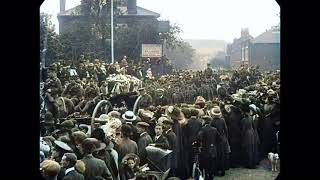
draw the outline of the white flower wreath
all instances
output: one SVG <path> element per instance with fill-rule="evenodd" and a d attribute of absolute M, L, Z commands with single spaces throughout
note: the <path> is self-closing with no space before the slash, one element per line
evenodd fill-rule
<path fill-rule="evenodd" d="M 168 108 L 168 112 L 171 113 L 173 112 L 174 108 L 173 106 L 169 106 Z"/>

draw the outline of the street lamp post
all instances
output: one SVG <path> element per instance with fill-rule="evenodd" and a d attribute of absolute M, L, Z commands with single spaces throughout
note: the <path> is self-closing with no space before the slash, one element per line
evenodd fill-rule
<path fill-rule="evenodd" d="M 45 59 L 47 48 L 47 33 L 46 20 L 45 16 L 43 16 L 42 23 L 43 23 L 44 37 L 43 47 L 42 54 L 42 67 L 45 67 Z"/>
<path fill-rule="evenodd" d="M 44 87 L 45 80 L 43 79 L 43 75 L 45 67 L 45 59 L 47 48 L 47 34 L 46 19 L 44 15 L 42 21 L 43 22 L 41 22 L 43 26 L 44 36 L 43 48 L 41 52 L 42 52 L 42 56 L 40 70 L 40 97 L 41 101 L 40 110 L 40 114 L 44 114 L 46 111 L 46 107 L 44 101 L 45 96 Z"/>
<path fill-rule="evenodd" d="M 112 27 L 114 26 L 113 23 L 113 0 L 111 0 L 111 55 L 112 65 L 114 62 L 114 39 L 113 35 L 114 37 L 113 30 L 114 28 Z"/>

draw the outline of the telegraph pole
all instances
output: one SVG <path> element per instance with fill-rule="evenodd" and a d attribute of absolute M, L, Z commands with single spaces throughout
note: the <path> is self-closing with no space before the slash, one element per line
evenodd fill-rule
<path fill-rule="evenodd" d="M 114 41 L 113 28 L 114 30 L 113 25 L 114 27 L 113 22 L 113 0 L 111 0 L 111 55 L 112 65 L 114 62 Z"/>
<path fill-rule="evenodd" d="M 43 48 L 41 52 L 42 54 L 40 70 L 40 97 L 41 101 L 40 110 L 40 114 L 42 114 L 46 112 L 46 107 L 44 101 L 45 96 L 44 87 L 44 82 L 43 75 L 45 67 L 45 59 L 47 48 L 47 34 L 46 19 L 44 15 L 42 18 L 42 26 L 44 34 L 44 37 Z"/>
<path fill-rule="evenodd" d="M 45 59 L 47 48 L 47 33 L 46 20 L 45 16 L 43 16 L 42 23 L 43 23 L 44 37 L 43 47 L 42 54 L 42 66 L 44 69 L 45 65 Z"/>

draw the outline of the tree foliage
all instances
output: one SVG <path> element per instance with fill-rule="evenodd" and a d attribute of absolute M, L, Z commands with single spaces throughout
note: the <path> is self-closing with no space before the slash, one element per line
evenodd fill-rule
<path fill-rule="evenodd" d="M 149 44 L 160 43 L 160 41 L 158 37 L 157 28 L 154 23 L 146 21 L 138 21 L 133 20 L 129 24 L 125 25 L 121 25 L 116 28 L 115 33 L 115 49 L 116 57 L 120 58 L 124 55 L 133 58 L 137 60 L 140 56 L 141 48 L 141 44 Z"/>
<path fill-rule="evenodd" d="M 174 24 L 175 25 L 170 25 L 169 31 L 165 33 L 159 33 L 160 39 L 164 40 L 167 49 L 168 48 L 174 49 L 178 47 L 182 47 L 184 44 L 182 38 L 181 39 L 180 34 L 182 31 L 180 27 L 178 25 Z"/>
<path fill-rule="evenodd" d="M 49 24 L 45 26 L 52 30 L 50 36 L 48 39 L 48 47 L 53 49 L 47 53 L 51 60 L 61 59 L 70 60 L 77 60 L 80 54 L 91 54 L 93 58 L 106 59 L 111 59 L 110 43 L 111 35 L 111 14 L 110 10 L 111 6 L 111 0 L 81 0 L 81 6 L 77 11 L 80 16 L 74 19 L 72 23 L 72 32 L 59 35 L 54 33 L 51 21 L 47 21 Z M 165 33 L 158 33 L 158 27 L 155 19 L 149 19 L 133 18 L 125 24 L 118 24 L 123 22 L 118 21 L 118 18 L 121 13 L 117 7 L 122 1 L 114 1 L 114 37 L 115 59 L 119 59 L 125 55 L 132 59 L 138 60 L 141 53 L 141 44 L 155 44 L 163 42 L 168 52 L 167 56 L 170 58 L 170 56 L 179 57 L 177 61 L 178 68 L 183 66 L 179 62 L 179 58 L 191 59 L 192 55 L 192 47 L 180 39 L 181 28 L 176 25 L 171 25 L 169 31 Z M 43 30 L 42 33 L 42 39 L 41 44 L 43 41 Z M 182 54 L 186 52 L 185 56 Z"/>
<path fill-rule="evenodd" d="M 193 49 L 191 45 L 188 42 L 180 41 L 180 44 L 174 48 L 167 48 L 165 49 L 165 53 L 168 58 L 176 69 L 188 69 L 195 59 L 195 49 Z"/>
<path fill-rule="evenodd" d="M 45 13 L 41 13 L 40 16 L 40 41 L 41 59 L 44 56 L 46 64 L 49 64 L 56 60 L 58 58 L 60 50 L 61 50 L 61 43 L 60 43 L 58 34 L 55 31 L 55 27 L 52 22 L 51 17 L 52 19 L 52 16 Z M 46 38 L 46 46 L 44 43 Z M 45 50 L 45 53 L 43 53 L 43 50 Z M 46 47 L 46 51 L 45 49 Z"/>
<path fill-rule="evenodd" d="M 218 51 L 216 55 L 212 58 L 209 61 L 209 62 L 213 68 L 222 68 L 229 69 L 230 67 L 230 63 L 229 65 L 226 61 L 225 55 L 226 57 L 226 55 L 224 51 Z"/>

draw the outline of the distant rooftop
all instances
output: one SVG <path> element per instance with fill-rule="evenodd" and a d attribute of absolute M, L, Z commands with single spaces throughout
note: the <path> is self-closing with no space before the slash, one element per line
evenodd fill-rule
<path fill-rule="evenodd" d="M 152 16 L 157 18 L 160 17 L 160 14 L 143 8 L 138 6 L 137 7 L 137 14 L 128 14 L 127 7 L 118 7 L 122 13 L 122 16 Z M 79 5 L 75 7 L 60 13 L 58 13 L 58 16 L 80 16 L 81 14 L 81 5 Z"/>
<path fill-rule="evenodd" d="M 141 7 L 137 6 L 137 14 L 128 14 L 128 13 L 126 10 L 123 15 L 126 16 L 153 16 L 158 18 L 159 16 L 160 18 L 160 14 L 149 10 L 145 9 Z"/>
<path fill-rule="evenodd" d="M 254 43 L 280 43 L 280 31 L 278 30 L 269 30 L 265 32 L 255 38 L 250 42 Z"/>

